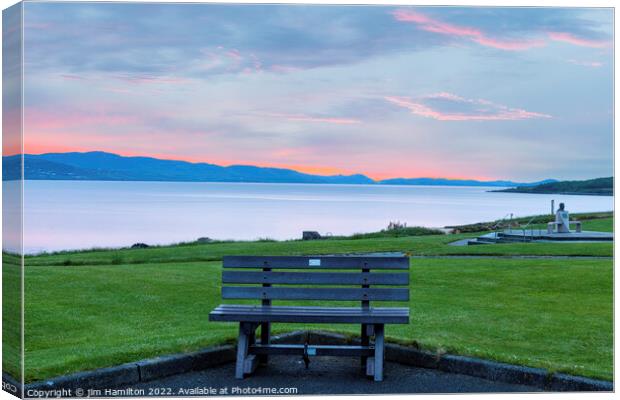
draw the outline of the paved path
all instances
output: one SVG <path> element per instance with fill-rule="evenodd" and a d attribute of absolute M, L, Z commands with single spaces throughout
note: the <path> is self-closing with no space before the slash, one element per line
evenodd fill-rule
<path fill-rule="evenodd" d="M 408 257 L 415 259 L 457 259 L 462 258 L 467 259 L 471 258 L 486 259 L 495 258 L 518 259 L 583 259 L 587 260 L 596 259 L 602 259 L 609 260 L 613 259 L 613 256 L 581 256 L 559 255 L 503 255 L 499 254 L 495 255 L 475 254 L 468 255 L 468 254 L 441 254 L 437 255 L 411 255 Z M 372 252 L 368 253 L 360 253 L 330 254 L 333 255 L 367 256 L 400 257 L 407 255 L 403 252 Z"/>
<path fill-rule="evenodd" d="M 576 259 L 589 260 L 595 259 L 612 260 L 614 256 L 578 256 L 556 255 L 411 255 L 410 258 L 415 259 L 492 259 L 557 259 L 568 259 L 572 260 Z"/>
<path fill-rule="evenodd" d="M 386 363 L 384 382 L 375 382 L 363 376 L 358 358 L 319 357 L 311 359 L 310 368 L 306 370 L 302 360 L 296 357 L 274 356 L 267 367 L 259 367 L 255 374 L 243 380 L 235 380 L 234 375 L 234 364 L 230 363 L 219 367 L 172 376 L 154 381 L 141 383 L 130 387 L 135 394 L 142 395 L 156 394 L 183 395 L 206 395 L 205 390 L 211 388 L 217 391 L 227 387 L 228 394 L 279 394 L 264 392 L 251 392 L 253 388 L 295 388 L 298 395 L 319 394 L 412 393 L 460 393 L 483 392 L 538 392 L 540 388 L 491 381 L 464 375 L 446 373 L 436 370 L 413 367 L 390 362 Z M 234 392 L 245 389 L 245 393 Z M 140 388 L 144 393 L 136 392 Z"/>

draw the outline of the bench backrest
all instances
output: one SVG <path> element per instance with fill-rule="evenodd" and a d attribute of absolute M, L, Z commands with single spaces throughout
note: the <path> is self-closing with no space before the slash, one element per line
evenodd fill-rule
<path fill-rule="evenodd" d="M 271 305 L 271 300 L 312 300 L 361 301 L 362 307 L 369 307 L 370 301 L 409 301 L 409 287 L 392 288 L 388 286 L 409 286 L 409 257 L 310 256 L 227 256 L 223 258 L 222 299 L 261 299 L 263 305 Z M 242 284 L 247 286 L 224 286 L 224 284 Z M 347 272 L 333 271 L 335 270 L 347 270 Z"/>

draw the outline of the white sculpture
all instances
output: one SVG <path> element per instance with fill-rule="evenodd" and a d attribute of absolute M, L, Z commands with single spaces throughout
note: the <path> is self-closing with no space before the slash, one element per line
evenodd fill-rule
<path fill-rule="evenodd" d="M 560 203 L 559 208 L 556 213 L 556 217 L 555 221 L 557 225 L 557 233 L 570 233 L 569 224 L 569 212 L 564 209 L 565 207 L 564 203 Z"/>

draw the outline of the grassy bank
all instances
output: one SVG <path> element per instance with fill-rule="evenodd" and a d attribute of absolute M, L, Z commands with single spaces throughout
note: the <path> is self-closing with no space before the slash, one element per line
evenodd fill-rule
<path fill-rule="evenodd" d="M 332 239 L 309 241 L 274 241 L 195 243 L 139 249 L 94 250 L 75 252 L 65 252 L 35 256 L 27 256 L 25 260 L 26 265 L 34 266 L 38 265 L 59 266 L 139 264 L 144 263 L 214 261 L 220 260 L 225 255 L 268 255 L 339 254 L 360 252 L 401 251 L 416 255 L 546 255 L 591 256 L 613 256 L 613 247 L 612 243 L 546 243 L 512 244 L 485 246 L 449 246 L 451 242 L 466 238 L 474 238 L 481 233 L 445 235 L 442 234 L 406 237 L 392 237 Z M 613 231 L 613 218 L 583 221 L 583 230 L 596 230 Z"/>
<path fill-rule="evenodd" d="M 22 327 L 21 314 L 22 310 L 21 303 L 21 268 L 19 259 L 15 257 L 3 255 L 2 272 L 2 324 L 3 328 L 2 335 L 2 353 L 3 371 L 9 371 L 18 381 L 21 377 L 21 361 L 22 357 L 21 344 L 21 325 Z"/>
<path fill-rule="evenodd" d="M 387 335 L 391 339 L 437 351 L 445 351 L 546 368 L 581 375 L 611 379 L 612 367 L 612 262 L 603 260 L 518 260 L 510 259 L 474 260 L 414 259 L 411 271 L 411 325 L 387 326 Z M 164 263 L 114 266 L 106 265 L 70 267 L 30 267 L 26 276 L 26 380 L 37 380 L 71 372 L 113 365 L 162 354 L 189 351 L 235 338 L 237 327 L 233 324 L 207 322 L 207 313 L 219 303 L 220 262 Z M 358 326 L 321 326 L 321 328 L 357 334 Z M 300 325 L 275 324 L 276 331 L 299 329 Z"/>
<path fill-rule="evenodd" d="M 541 194 L 545 193 L 550 194 L 590 195 L 600 195 L 613 196 L 613 177 L 606 177 L 587 180 L 573 181 L 564 181 L 547 183 L 534 186 L 521 187 L 498 190 L 495 192 L 503 192 L 526 193 Z"/>
<path fill-rule="evenodd" d="M 62 374 L 113 365 L 159 355 L 192 350 L 235 339 L 235 324 L 208 323 L 207 313 L 220 303 L 221 256 L 229 254 L 327 254 L 382 251 L 403 251 L 416 255 L 469 254 L 508 255 L 565 255 L 612 256 L 612 245 L 608 243 L 517 244 L 459 247 L 449 246 L 449 242 L 476 234 L 385 237 L 312 241 L 211 243 L 136 249 L 72 252 L 26 257 L 25 366 L 27 381 L 39 380 Z M 411 324 L 404 326 L 387 326 L 387 335 L 392 340 L 437 351 L 447 351 L 604 379 L 612 378 L 613 322 L 612 259 L 507 259 L 493 257 L 486 259 L 411 259 Z M 612 218 L 584 221 L 584 230 L 596 224 L 599 230 L 612 230 Z M 358 333 L 358 326 L 317 326 L 354 334 Z M 275 331 L 298 329 L 303 325 L 275 324 Z M 16 364 L 5 357 L 4 369 L 15 374 Z M 14 337 L 3 338 L 9 346 Z M 3 277 L 12 272 L 5 266 Z"/>

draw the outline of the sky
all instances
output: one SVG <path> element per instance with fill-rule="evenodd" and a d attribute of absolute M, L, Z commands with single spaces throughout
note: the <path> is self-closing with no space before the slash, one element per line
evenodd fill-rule
<path fill-rule="evenodd" d="M 613 13 L 611 9 L 450 7 L 99 3 L 24 3 L 24 152 L 29 153 L 99 151 L 228 165 L 237 164 L 290 168 L 315 174 L 364 174 L 376 180 L 397 177 L 438 177 L 532 181 L 542 179 L 584 179 L 613 175 Z"/>

